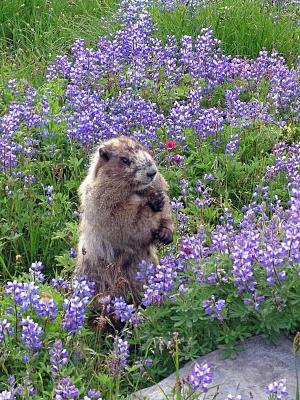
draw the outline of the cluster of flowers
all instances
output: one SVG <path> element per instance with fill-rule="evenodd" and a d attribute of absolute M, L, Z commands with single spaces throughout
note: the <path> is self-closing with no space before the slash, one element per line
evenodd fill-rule
<path fill-rule="evenodd" d="M 28 365 L 40 356 L 44 359 L 46 350 L 50 363 L 50 369 L 53 382 L 53 399 L 80 399 L 80 390 L 73 383 L 71 377 L 64 375 L 69 361 L 69 352 L 60 338 L 49 344 L 49 338 L 45 328 L 53 321 L 55 324 L 59 323 L 66 335 L 73 336 L 82 329 L 86 314 L 86 307 L 93 296 L 94 284 L 90 282 L 84 277 L 75 277 L 69 282 L 61 278 L 51 280 L 51 286 L 58 291 L 62 291 L 65 299 L 61 299 L 56 303 L 52 297 L 53 290 L 49 289 L 47 293 L 43 292 L 46 288 L 40 284 L 44 281 L 43 271 L 44 266 L 40 261 L 36 261 L 29 267 L 28 282 L 13 281 L 6 284 L 4 294 L 7 307 L 1 312 L 0 327 L 0 346 L 10 347 L 17 346 L 22 357 L 22 362 Z M 119 374 L 124 370 L 129 356 L 129 346 L 128 342 L 117 336 L 114 341 L 114 346 L 108 361 L 109 366 L 114 374 Z M 14 376 L 9 377 L 8 382 L 9 390 L 5 390 L 0 393 L 0 399 L 8 399 L 12 400 L 25 393 L 28 398 L 38 393 L 30 377 L 26 375 L 22 378 L 23 384 L 16 385 L 16 380 Z M 127 306 L 123 298 L 117 298 L 111 303 L 117 316 L 123 321 L 129 321 L 133 324 L 138 324 L 142 318 L 133 306 Z M 101 399 L 101 395 L 99 391 L 91 389 L 81 400 Z M 24 374 L 31 370 L 24 367 Z"/>
<path fill-rule="evenodd" d="M 44 282 L 44 277 L 41 271 L 44 267 L 41 262 L 35 262 L 30 267 L 29 272 L 32 279 L 28 282 L 10 281 L 6 284 L 4 295 L 10 298 L 12 306 L 7 306 L 6 313 L 19 321 L 19 324 L 22 328 L 21 340 L 27 349 L 33 354 L 40 349 L 42 344 L 43 329 L 32 319 L 31 314 L 33 311 L 38 318 L 46 318 L 50 320 L 55 320 L 59 311 L 58 305 L 50 295 L 46 293 L 40 293 L 40 288 L 36 282 Z M 55 287 L 62 287 L 71 290 L 68 298 L 64 300 L 63 306 L 64 310 L 62 321 L 62 327 L 72 335 L 82 328 L 85 317 L 85 308 L 93 296 L 94 284 L 90 282 L 84 277 L 79 278 L 74 277 L 71 283 L 67 283 L 63 280 L 53 280 L 51 284 Z M 4 339 L 6 334 L 13 335 L 13 329 L 10 322 L 6 319 L 1 321 L 1 329 L 0 344 Z"/>
<path fill-rule="evenodd" d="M 32 385 L 32 383 L 28 377 L 25 379 L 23 384 L 16 385 L 16 380 L 14 375 L 8 377 L 9 390 L 5 390 L 0 393 L 0 400 L 14 400 L 18 398 L 31 398 L 35 396 L 37 392 Z M 67 399 L 72 400 L 79 399 L 79 389 L 74 385 L 69 377 L 63 377 L 57 384 L 53 392 L 52 400 L 62 400 Z M 97 389 L 92 389 L 88 391 L 87 395 L 79 400 L 102 400 L 101 394 Z"/>
<path fill-rule="evenodd" d="M 38 92 L 27 84 L 23 85 L 21 94 L 17 89 L 17 80 L 12 80 L 8 82 L 7 87 L 18 101 L 14 101 L 9 105 L 7 111 L 0 117 L 0 171 L 7 173 L 13 173 L 14 169 L 17 165 L 17 160 L 18 154 L 22 154 L 29 158 L 33 157 L 37 152 L 37 148 L 40 142 L 24 135 L 21 142 L 15 139 L 15 135 L 22 126 L 26 130 L 38 128 L 41 129 L 49 124 L 49 115 L 50 111 L 48 98 L 44 96 L 39 99 Z M 36 108 L 38 103 L 39 109 Z"/>
<path fill-rule="evenodd" d="M 184 143 L 187 130 L 193 130 L 196 145 L 203 141 L 209 141 L 215 148 L 223 144 L 225 153 L 231 156 L 236 152 L 239 144 L 240 127 L 245 128 L 259 120 L 267 124 L 285 125 L 287 118 L 299 121 L 300 103 L 299 63 L 293 70 L 287 66 L 284 59 L 275 52 L 269 54 L 263 50 L 255 60 L 248 60 L 223 54 L 220 42 L 209 28 L 202 29 L 200 35 L 195 38 L 185 36 L 179 41 L 169 35 L 164 43 L 154 35 L 155 29 L 147 9 L 154 2 L 125 0 L 120 5 L 119 18 L 126 16 L 122 29 L 111 35 L 100 37 L 96 49 L 87 48 L 83 40 L 79 38 L 72 47 L 70 56 L 60 54 L 48 69 L 47 79 L 64 78 L 66 83 L 61 107 L 52 114 L 47 96 L 39 96 L 37 91 L 27 86 L 19 90 L 18 81 L 9 81 L 8 87 L 15 99 L 0 119 L 0 170 L 8 172 L 17 167 L 17 157 L 20 152 L 30 157 L 38 151 L 38 145 L 48 131 L 50 121 L 67 123 L 67 136 L 90 148 L 104 139 L 125 133 L 132 135 L 145 144 L 160 144 L 158 132 L 164 131 L 169 138 Z M 31 140 L 25 136 L 20 143 L 18 130 L 36 129 L 41 140 Z M 158 98 L 167 90 L 170 95 L 167 108 L 151 100 L 151 93 L 156 93 Z M 224 97 L 224 106 L 210 104 L 209 100 L 217 89 Z M 176 96 L 176 88 L 187 80 L 189 84 L 184 101 Z M 224 133 L 228 125 L 232 133 L 228 139 Z M 168 8 L 182 1 L 170 1 Z M 198 0 L 188 5 L 200 5 Z"/>
<path fill-rule="evenodd" d="M 119 134 L 121 128 L 147 144 L 147 141 L 158 141 L 157 130 L 164 129 L 169 137 L 178 141 L 185 141 L 185 129 L 192 128 L 197 141 L 208 140 L 217 146 L 225 126 L 236 127 L 247 127 L 255 121 L 284 125 L 287 114 L 294 120 L 299 120 L 299 66 L 294 70 L 289 69 L 282 58 L 275 52 L 271 54 L 262 51 L 256 60 L 249 60 L 233 58 L 222 53 L 219 40 L 215 39 L 210 29 L 202 29 L 201 34 L 194 40 L 190 37 L 183 37 L 179 44 L 173 37 L 168 37 L 166 45 L 152 36 L 153 29 L 149 15 L 143 14 L 144 18 L 130 24 L 110 38 L 100 38 L 96 50 L 87 49 L 82 40 L 78 40 L 73 47 L 70 60 L 65 56 L 59 56 L 55 63 L 49 68 L 48 79 L 60 76 L 69 80 L 66 90 L 68 112 L 67 116 L 69 136 L 86 144 Z M 174 101 L 166 117 L 158 112 L 158 104 L 144 100 L 141 95 L 134 94 L 133 89 L 150 89 L 160 92 L 163 86 L 171 90 L 188 76 L 191 80 L 192 84 L 186 101 Z M 230 82 L 234 88 L 224 91 L 225 110 L 215 107 L 205 108 L 203 104 L 208 95 L 226 82 Z M 113 98 L 104 99 L 101 97 L 107 85 L 114 84 L 118 87 L 120 94 Z M 237 133 L 230 137 L 226 147 L 226 153 L 233 154 L 238 146 L 238 137 Z M 264 99 L 260 93 L 260 87 L 267 81 L 270 89 Z M 246 93 L 253 95 L 251 101 L 242 101 L 241 97 Z M 114 54 L 113 62 L 108 53 Z M 101 87 L 99 79 L 104 81 Z"/>

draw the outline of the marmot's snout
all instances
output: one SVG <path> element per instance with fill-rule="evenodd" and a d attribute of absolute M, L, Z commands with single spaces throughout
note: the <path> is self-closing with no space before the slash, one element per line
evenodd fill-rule
<path fill-rule="evenodd" d="M 140 190 L 141 189 L 145 188 L 153 182 L 156 177 L 158 171 L 153 159 L 152 158 L 147 152 L 143 151 L 140 151 L 136 160 L 136 168 L 137 166 L 135 179 Z"/>
<path fill-rule="evenodd" d="M 147 171 L 147 176 L 152 179 L 154 178 L 157 172 L 157 169 L 152 167 L 152 168 Z"/>

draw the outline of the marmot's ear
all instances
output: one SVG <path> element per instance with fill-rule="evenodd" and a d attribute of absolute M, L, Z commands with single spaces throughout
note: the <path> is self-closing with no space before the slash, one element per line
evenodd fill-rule
<path fill-rule="evenodd" d="M 147 149 L 148 155 L 149 153 L 151 157 L 154 158 L 155 158 L 155 154 L 154 150 L 150 149 Z"/>
<path fill-rule="evenodd" d="M 100 158 L 101 158 L 106 161 L 108 161 L 109 160 L 111 156 L 111 152 L 107 149 L 108 148 L 104 146 L 100 146 L 99 149 L 99 154 Z"/>

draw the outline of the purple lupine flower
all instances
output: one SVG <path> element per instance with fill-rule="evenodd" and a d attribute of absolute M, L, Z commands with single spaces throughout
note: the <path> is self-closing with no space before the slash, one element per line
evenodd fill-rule
<path fill-rule="evenodd" d="M 56 376 L 60 371 L 60 367 L 66 365 L 68 361 L 68 352 L 65 348 L 64 350 L 62 342 L 59 338 L 53 343 L 53 348 L 49 350 L 51 367 L 51 371 L 54 376 Z"/>
<path fill-rule="evenodd" d="M 144 293 L 142 301 L 143 305 L 148 306 L 151 304 L 160 304 L 166 296 L 173 288 L 177 277 L 177 262 L 174 260 L 167 260 L 161 260 L 161 264 L 155 266 L 146 263 L 147 267 L 145 273 L 145 284 L 143 285 Z"/>
<path fill-rule="evenodd" d="M 125 367 L 127 363 L 127 360 L 129 356 L 129 345 L 127 341 L 120 338 L 116 336 L 114 340 L 112 355 L 112 359 L 110 363 L 112 369 L 115 375 L 121 372 Z"/>
<path fill-rule="evenodd" d="M 74 276 L 71 284 L 72 286 L 72 290 L 73 296 L 77 296 L 82 299 L 82 300 L 85 305 L 89 302 L 93 295 L 95 286 L 94 282 L 89 281 L 87 277 L 85 276 L 80 277 Z"/>
<path fill-rule="evenodd" d="M 237 135 L 230 135 L 228 143 L 226 145 L 225 149 L 225 153 L 232 157 L 237 151 L 238 150 L 239 140 L 239 135 L 235 134 Z"/>
<path fill-rule="evenodd" d="M 260 303 L 261 303 L 265 300 L 265 296 L 261 295 L 255 290 L 255 291 L 251 293 L 251 297 L 249 298 L 244 298 L 243 302 L 244 302 L 245 305 L 253 305 L 255 311 L 259 311 L 260 307 Z"/>
<path fill-rule="evenodd" d="M 58 307 L 54 300 L 52 298 L 44 297 L 39 298 L 34 301 L 33 303 L 33 307 L 39 317 L 47 317 L 51 319 L 49 320 L 55 320 L 56 316 L 58 312 Z"/>
<path fill-rule="evenodd" d="M 194 391 L 196 391 L 201 387 L 202 390 L 205 394 L 208 390 L 208 385 L 212 383 L 213 377 L 213 370 L 211 365 L 208 362 L 204 362 L 200 364 L 199 363 L 195 363 L 193 370 L 190 374 L 187 379 L 187 383 L 191 385 Z"/>
<path fill-rule="evenodd" d="M 204 227 L 205 226 L 201 225 L 198 230 L 198 231 L 197 235 L 189 237 L 188 236 L 184 236 L 182 237 L 180 257 L 182 259 L 188 259 L 193 260 L 200 259 L 204 259 L 207 254 L 207 248 L 205 245 L 205 240 L 206 242 L 205 235 Z"/>
<path fill-rule="evenodd" d="M 47 197 L 49 205 L 50 204 L 52 203 L 53 199 L 52 195 L 54 190 L 53 186 L 46 186 L 45 189 L 45 194 Z"/>
<path fill-rule="evenodd" d="M 20 324 L 22 328 L 21 340 L 23 343 L 30 351 L 35 352 L 39 350 L 41 348 L 42 344 L 42 337 L 43 331 L 41 327 L 36 323 L 28 316 L 27 317 L 27 318 L 21 320 Z"/>
<path fill-rule="evenodd" d="M 90 399 L 100 400 L 101 398 L 101 392 L 96 389 L 90 389 L 87 394 Z"/>
<path fill-rule="evenodd" d="M 72 296 L 69 300 L 65 299 L 64 302 L 63 307 L 65 310 L 63 321 L 63 328 L 68 331 L 72 334 L 74 334 L 82 328 L 85 317 L 85 305 L 81 298 L 77 296 Z"/>
<path fill-rule="evenodd" d="M 76 387 L 72 382 L 70 377 L 64 377 L 59 382 L 54 390 L 54 395 L 53 400 L 62 400 L 66 399 L 71 400 L 75 400 L 79 394 L 79 391 Z"/>
<path fill-rule="evenodd" d="M 205 173 L 203 176 L 203 179 L 209 181 L 213 181 L 215 178 L 213 174 L 209 173 Z"/>
<path fill-rule="evenodd" d="M 184 160 L 184 156 L 183 156 L 179 154 L 175 154 L 177 155 L 172 156 L 171 161 L 175 162 L 178 165 L 180 165 L 183 161 Z"/>
<path fill-rule="evenodd" d="M 134 325 L 136 325 L 142 322 L 142 318 L 141 314 L 136 312 L 136 307 L 132 304 L 127 304 L 122 296 L 118 297 L 116 297 L 112 299 L 111 304 L 115 314 L 116 318 L 123 322 L 129 322 L 133 324 Z"/>
<path fill-rule="evenodd" d="M 225 300 L 221 299 L 216 301 L 215 297 L 213 294 L 210 299 L 204 300 L 202 304 L 205 312 L 205 314 L 209 315 L 211 320 L 213 320 L 216 318 L 219 320 L 223 320 L 224 318 L 222 314 L 222 312 L 225 308 L 226 304 Z"/>
<path fill-rule="evenodd" d="M 182 196 L 186 196 L 189 192 L 189 183 L 185 178 L 184 180 L 183 178 L 179 180 L 180 192 Z"/>
<path fill-rule="evenodd" d="M 0 400 L 14 400 L 15 398 L 14 390 L 5 390 L 1 392 L 0 393 Z"/>
<path fill-rule="evenodd" d="M 22 362 L 26 364 L 26 363 L 30 361 L 30 355 L 29 354 L 25 354 L 22 358 Z"/>
<path fill-rule="evenodd" d="M 70 257 L 72 258 L 76 258 L 76 252 L 75 248 L 71 248 L 69 252 Z"/>
<path fill-rule="evenodd" d="M 153 364 L 153 360 L 150 358 L 148 358 L 143 361 L 143 365 L 148 368 L 150 368 Z"/>
<path fill-rule="evenodd" d="M 5 296 L 12 296 L 13 300 L 15 304 L 20 306 L 21 310 L 26 310 L 32 305 L 34 301 L 38 299 L 38 292 L 39 288 L 34 282 L 24 283 L 15 281 L 6 283 L 5 292 Z"/>
<path fill-rule="evenodd" d="M 184 206 L 183 202 L 179 201 L 180 200 L 173 199 L 171 202 L 171 207 L 172 209 L 177 211 L 184 208 Z"/>
<path fill-rule="evenodd" d="M 7 87 L 14 95 L 18 95 L 19 93 L 17 86 L 18 82 L 17 79 L 10 79 L 7 83 Z"/>
<path fill-rule="evenodd" d="M 33 263 L 32 263 L 30 268 L 29 270 L 30 272 L 35 271 L 39 271 L 43 270 L 45 266 L 43 265 L 41 261 L 37 261 Z"/>
<path fill-rule="evenodd" d="M 16 380 L 15 376 L 13 375 L 9 375 L 7 379 L 7 381 L 10 387 L 13 388 L 15 386 Z"/>
<path fill-rule="evenodd" d="M 252 225 L 247 225 L 240 233 L 236 235 L 232 243 L 232 247 L 230 256 L 233 261 L 232 273 L 234 277 L 234 282 L 238 289 L 238 292 L 241 293 L 244 291 L 253 292 L 257 284 L 254 278 L 253 265 L 256 259 L 256 255 L 259 251 L 259 239 L 260 235 L 256 227 Z"/>
<path fill-rule="evenodd" d="M 288 394 L 286 386 L 286 379 L 281 379 L 281 380 L 273 382 L 274 383 L 269 384 L 266 390 L 266 393 L 271 396 L 273 396 L 274 400 L 281 400 L 285 398 L 287 398 Z"/>
<path fill-rule="evenodd" d="M 70 282 L 61 277 L 57 278 L 53 278 L 50 283 L 53 288 L 59 288 L 67 290 L 71 289 L 71 285 Z"/>
<path fill-rule="evenodd" d="M 34 396 L 37 392 L 33 385 L 33 383 L 28 374 L 27 373 L 23 379 L 22 385 L 18 385 L 15 389 L 15 393 L 20 396 L 24 397 L 26 396 L 30 397 Z"/>
<path fill-rule="evenodd" d="M 89 281 L 85 276 L 79 277 L 75 276 L 72 281 L 71 285 L 72 289 L 72 293 L 69 299 L 65 299 L 63 306 L 65 311 L 63 321 L 63 328 L 73 334 L 82 329 L 85 316 L 85 308 L 93 296 L 95 284 Z"/>
<path fill-rule="evenodd" d="M 180 293 L 184 293 L 188 292 L 189 288 L 184 285 L 185 284 L 180 284 L 178 288 L 178 292 Z"/>
<path fill-rule="evenodd" d="M 4 320 L 0 320 L 0 345 L 4 340 L 6 335 L 7 336 L 12 336 L 14 332 L 13 328 L 12 328 L 10 323 L 5 319 Z"/>
<path fill-rule="evenodd" d="M 44 282 L 45 278 L 43 274 L 40 271 L 44 269 L 44 265 L 39 261 L 40 262 L 35 261 L 37 262 L 32 263 L 30 268 L 29 269 L 29 273 L 33 276 L 34 280 L 38 281 L 39 282 Z"/>

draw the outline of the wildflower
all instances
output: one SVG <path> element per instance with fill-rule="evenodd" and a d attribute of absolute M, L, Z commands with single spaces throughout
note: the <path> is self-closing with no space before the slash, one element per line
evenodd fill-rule
<path fill-rule="evenodd" d="M 177 165 L 181 164 L 184 159 L 184 156 L 177 154 L 173 156 L 172 155 L 171 161 L 175 162 Z"/>
<path fill-rule="evenodd" d="M 194 391 L 197 391 L 200 386 L 202 390 L 205 394 L 208 390 L 208 385 L 212 383 L 213 375 L 212 367 L 206 362 L 200 363 L 202 364 L 196 363 L 194 366 L 194 368 L 187 380 L 187 383 L 191 385 Z"/>
<path fill-rule="evenodd" d="M 34 280 L 41 282 L 44 282 L 45 278 L 43 274 L 40 271 L 44 269 L 44 265 L 41 263 L 43 262 L 39 262 L 35 261 L 37 262 L 32 263 L 30 268 L 29 269 L 29 273 L 33 276 Z"/>
<path fill-rule="evenodd" d="M 225 153 L 229 155 L 231 158 L 237 152 L 239 143 L 239 135 L 230 135 L 229 139 L 230 139 L 228 143 L 226 144 Z"/>
<path fill-rule="evenodd" d="M 123 322 L 127 322 L 127 321 L 135 325 L 141 322 L 141 318 L 142 318 L 140 314 L 136 312 L 136 307 L 132 304 L 127 304 L 122 296 L 118 297 L 116 297 L 112 299 L 112 306 L 114 310 L 116 318 Z"/>
<path fill-rule="evenodd" d="M 101 400 L 101 395 L 100 391 L 99 391 L 95 389 L 90 389 L 87 394 L 90 399 Z"/>
<path fill-rule="evenodd" d="M 47 317 L 53 320 L 55 319 L 58 312 L 58 308 L 56 303 L 55 302 L 52 298 L 45 294 L 37 299 L 33 302 L 33 307 L 39 317 Z"/>
<path fill-rule="evenodd" d="M 9 375 L 7 381 L 10 387 L 13 388 L 15 384 L 16 380 L 15 376 L 13 375 Z"/>
<path fill-rule="evenodd" d="M 56 339 L 54 343 L 52 349 L 49 350 L 51 367 L 51 371 L 54 376 L 58 374 L 60 370 L 60 367 L 66 365 L 68 361 L 68 352 L 65 348 L 64 350 L 62 342 L 60 339 Z"/>
<path fill-rule="evenodd" d="M 73 248 L 71 248 L 69 252 L 70 257 L 72 258 L 76 258 L 76 250 Z"/>
<path fill-rule="evenodd" d="M 168 140 L 165 145 L 165 148 L 169 151 L 170 151 L 176 148 L 176 142 L 173 140 Z"/>
<path fill-rule="evenodd" d="M 210 319 L 213 320 L 216 318 L 219 320 L 223 320 L 223 317 L 222 312 L 226 305 L 225 300 L 221 299 L 217 301 L 216 302 L 215 297 L 213 294 L 210 299 L 206 300 L 203 301 L 203 309 L 204 307 L 205 314 L 210 315 Z"/>
<path fill-rule="evenodd" d="M 150 358 L 148 358 L 144 360 L 143 365 L 148 368 L 150 368 L 153 364 L 153 360 Z"/>
<path fill-rule="evenodd" d="M 38 286 L 34 282 L 24 283 L 18 282 L 15 280 L 12 282 L 7 282 L 5 289 L 5 296 L 12 296 L 15 304 L 20 306 L 21 310 L 27 310 L 38 297 Z"/>
<path fill-rule="evenodd" d="M 203 176 L 203 179 L 209 181 L 213 181 L 215 179 L 214 175 L 213 175 L 209 173 L 207 174 L 206 172 Z"/>
<path fill-rule="evenodd" d="M 95 285 L 94 282 L 89 281 L 86 276 L 79 277 L 75 276 L 74 275 L 72 282 L 71 282 L 73 294 L 73 296 L 77 296 L 82 299 L 82 300 L 85 305 L 89 302 L 92 297 L 94 293 L 94 289 Z"/>
<path fill-rule="evenodd" d="M 35 352 L 40 349 L 42 345 L 42 341 L 41 339 L 43 332 L 42 328 L 36 323 L 28 316 L 27 317 L 27 318 L 21 320 L 20 324 L 22 327 L 22 331 L 21 340 L 23 343 L 30 351 Z"/>
<path fill-rule="evenodd" d="M 10 323 L 5 319 L 4 320 L 0 320 L 0 345 L 4 340 L 6 335 L 11 336 L 12 336 L 14 331 L 13 330 Z"/>
<path fill-rule="evenodd" d="M 53 186 L 47 186 L 46 185 L 45 190 L 46 195 L 51 196 L 53 192 L 54 189 Z"/>
<path fill-rule="evenodd" d="M 63 320 L 63 328 L 67 330 L 72 334 L 76 333 L 78 331 L 83 327 L 83 323 L 85 318 L 85 308 L 93 295 L 94 291 L 94 283 L 89 281 L 85 276 L 79 277 L 75 276 L 72 281 L 71 285 L 72 293 L 69 299 L 65 299 L 63 305 L 65 312 Z"/>
<path fill-rule="evenodd" d="M 29 354 L 25 354 L 22 358 L 22 362 L 26 364 L 26 363 L 30 361 L 30 357 Z"/>
<path fill-rule="evenodd" d="M 29 271 L 30 272 L 36 271 L 40 271 L 44 269 L 44 266 L 41 261 L 37 261 L 33 263 L 32 263 L 30 268 Z"/>
<path fill-rule="evenodd" d="M 71 287 L 71 283 L 63 278 L 59 277 L 60 278 L 53 278 L 50 283 L 53 288 L 59 288 L 69 290 Z"/>
<path fill-rule="evenodd" d="M 149 306 L 151 304 L 160 304 L 163 300 L 166 295 L 171 291 L 174 286 L 177 275 L 176 268 L 177 264 L 172 261 L 166 260 L 160 264 L 156 266 L 149 264 L 146 270 L 146 282 L 143 287 L 144 287 L 144 293 L 143 297 L 142 302 L 145 306 Z"/>
<path fill-rule="evenodd" d="M 127 360 L 129 356 L 129 345 L 127 341 L 120 338 L 116 336 L 114 340 L 112 356 L 112 361 L 111 359 L 110 365 L 114 373 L 117 374 L 121 372 L 125 367 L 127 363 Z"/>
<path fill-rule="evenodd" d="M 288 394 L 286 387 L 286 379 L 282 379 L 277 382 L 278 381 L 276 381 L 268 385 L 266 392 L 267 394 L 274 397 L 274 400 L 281 400 L 285 398 L 287 398 Z"/>
<path fill-rule="evenodd" d="M 63 399 L 74 400 L 79 395 L 79 391 L 76 387 L 72 382 L 70 377 L 65 377 L 60 380 L 60 381 L 54 390 L 54 395 L 53 400 L 65 400 Z"/>
<path fill-rule="evenodd" d="M 15 399 L 14 392 L 13 390 L 7 391 L 9 390 L 5 390 L 1 392 L 0 393 L 0 400 L 13 400 Z"/>
<path fill-rule="evenodd" d="M 82 329 L 85 316 L 85 305 L 81 298 L 77 296 L 72 296 L 69 300 L 65 299 L 63 306 L 65 310 L 63 321 L 63 328 L 73 334 Z"/>

